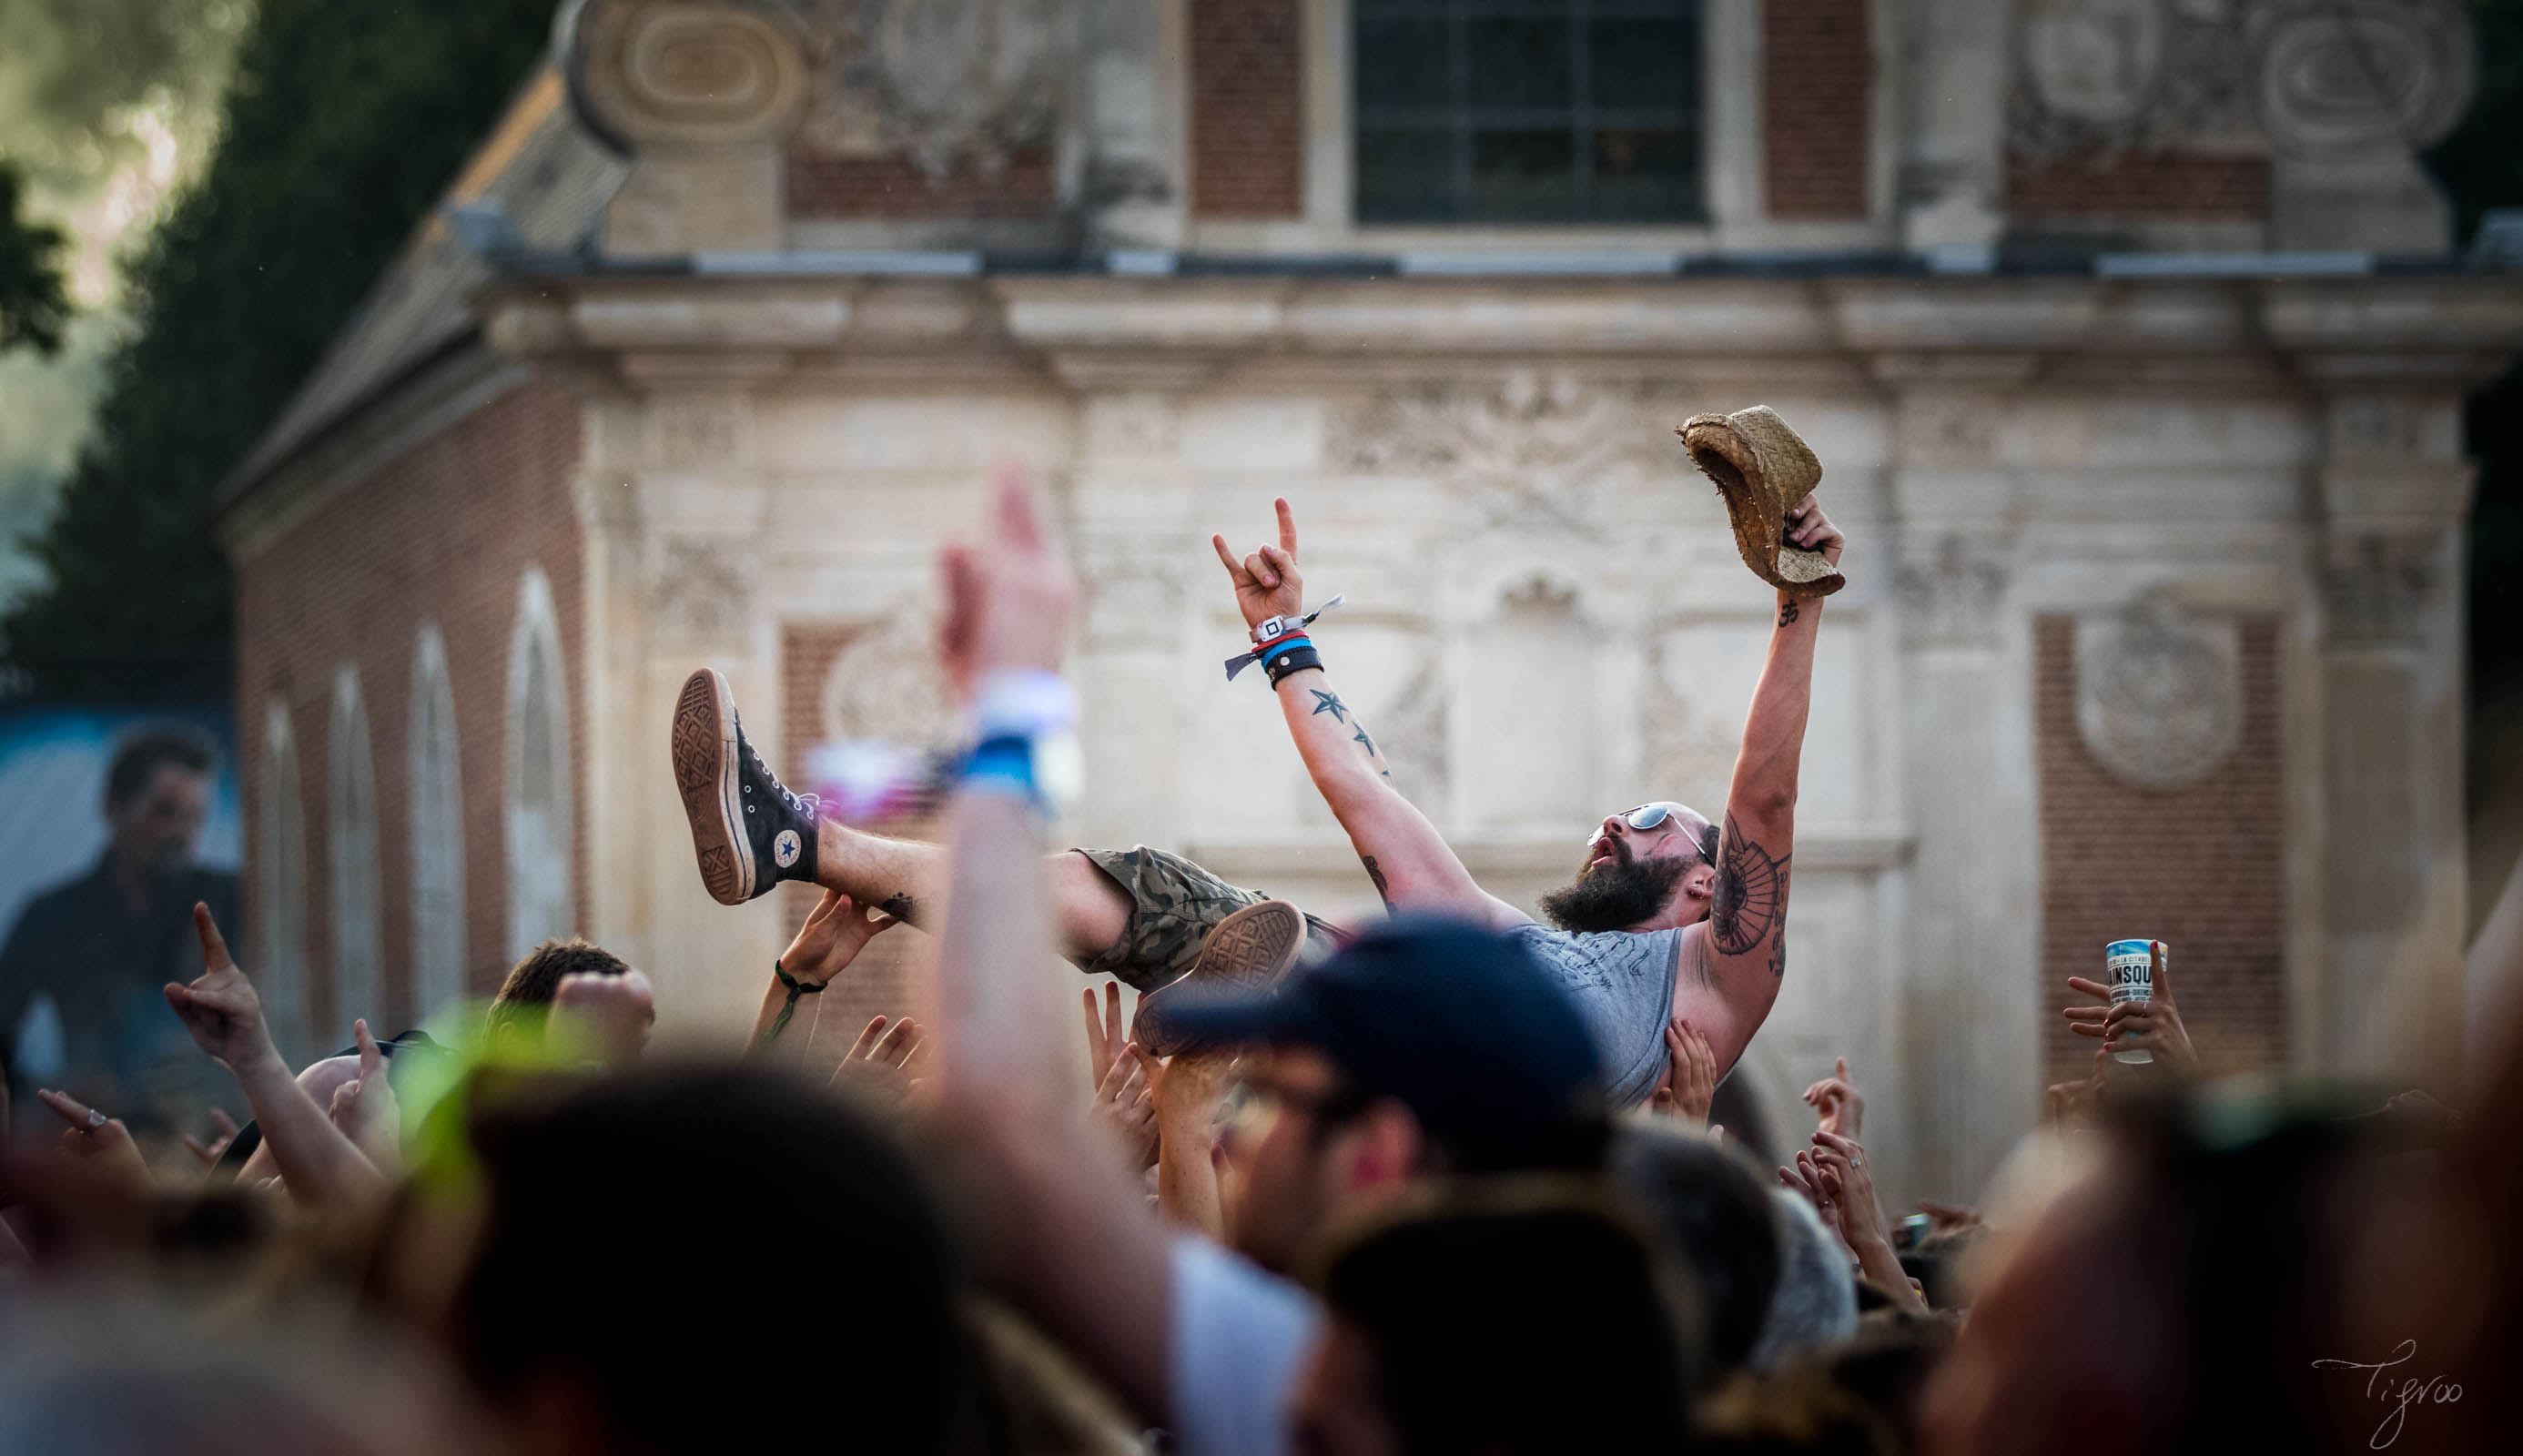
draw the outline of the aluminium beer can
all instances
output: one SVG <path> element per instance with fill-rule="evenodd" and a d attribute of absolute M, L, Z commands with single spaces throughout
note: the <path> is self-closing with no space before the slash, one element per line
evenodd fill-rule
<path fill-rule="evenodd" d="M 2106 947 L 2106 981 L 2113 1006 L 2131 1001 L 2142 1003 L 2151 1001 L 2153 990 L 2153 963 L 2150 952 L 2161 943 L 2147 939 L 2125 939 L 2109 942 Z M 2125 1064 L 2145 1064 L 2153 1061 L 2152 1053 L 2141 1048 L 2113 1053 L 2115 1059 Z M 2163 952 L 2168 961 L 2168 948 Z"/>

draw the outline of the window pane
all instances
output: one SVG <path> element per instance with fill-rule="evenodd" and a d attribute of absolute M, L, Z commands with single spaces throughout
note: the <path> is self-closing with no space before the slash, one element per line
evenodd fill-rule
<path fill-rule="evenodd" d="M 1504 218 L 1546 218 L 1572 215 L 1577 202 L 1574 179 L 1574 142 L 1565 128 L 1483 131 L 1473 135 L 1471 158 L 1473 175 L 1469 205 L 1475 215 Z"/>
<path fill-rule="evenodd" d="M 1397 22 L 1361 22 L 1357 26 L 1356 93 L 1361 108 L 1397 106 L 1444 107 L 1451 100 L 1446 24 L 1441 21 L 1404 21 Z"/>
<path fill-rule="evenodd" d="M 1682 129 L 1607 128 L 1596 131 L 1595 138 L 1595 213 L 1607 219 L 1642 221 L 1696 218 L 1699 211 L 1697 139 L 1695 133 Z"/>
<path fill-rule="evenodd" d="M 1567 107 L 1572 101 L 1569 25 L 1565 22 L 1483 21 L 1467 26 L 1470 62 L 1470 104 L 1481 107 Z"/>
<path fill-rule="evenodd" d="M 1591 29 L 1592 98 L 1597 108 L 1626 107 L 1681 108 L 1690 104 L 1700 89 L 1692 27 L 1685 23 L 1624 21 L 1596 23 Z"/>
<path fill-rule="evenodd" d="M 1411 221 L 1450 220 L 1457 214 L 1453 184 L 1451 136 L 1444 130 L 1360 128 L 1357 139 L 1357 214 L 1363 221 Z"/>

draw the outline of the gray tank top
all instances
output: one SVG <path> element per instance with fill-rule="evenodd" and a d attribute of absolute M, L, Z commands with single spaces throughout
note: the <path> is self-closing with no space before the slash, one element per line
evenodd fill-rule
<path fill-rule="evenodd" d="M 1595 1043 L 1610 1106 L 1621 1110 L 1644 1102 L 1662 1078 L 1668 1058 L 1662 1032 L 1671 1019 L 1681 927 L 1648 932 L 1573 933 L 1528 924 L 1513 928 L 1574 1003 Z"/>

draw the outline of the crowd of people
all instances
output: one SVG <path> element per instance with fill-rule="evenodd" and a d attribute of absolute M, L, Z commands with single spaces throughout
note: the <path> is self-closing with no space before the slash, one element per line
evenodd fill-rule
<path fill-rule="evenodd" d="M 885 1452 L 1487 1453 L 1674 1450 L 1954 1453 L 2501 1448 L 2495 1372 L 2523 1331 L 2523 1268 L 2502 1226 L 2521 1194 L 2509 1124 L 2416 1098 L 2220 1083 L 2192 1048 L 2169 976 L 2138 1003 L 2081 978 L 2061 989 L 2065 1020 L 2098 1044 L 2091 1079 L 2049 1089 L 2047 1118 L 1988 1194 L 1889 1211 L 1873 1183 L 1863 1088 L 1844 1060 L 1803 1094 L 1814 1124 L 1786 1159 L 1759 1164 L 1710 1111 L 1784 980 L 1797 771 L 1815 642 L 1842 539 L 1809 494 L 1785 506 L 1778 540 L 1829 565 L 1779 583 L 1778 623 L 1721 820 L 1660 802 L 1606 816 L 1542 925 L 1486 893 L 1404 793 L 1322 662 L 1284 500 L 1275 540 L 1243 556 L 1216 541 L 1262 680 L 1391 916 L 1340 926 L 1149 848 L 1049 852 L 1072 775 L 1076 698 L 1060 676 L 1075 586 L 1012 476 L 976 542 L 944 553 L 940 664 L 966 714 L 940 844 L 881 837 L 784 786 L 745 739 L 726 679 L 696 672 L 674 706 L 674 767 L 707 891 L 734 904 L 800 880 L 822 896 L 770 974 L 751 1036 L 716 1052 L 678 1036 L 644 973 L 583 940 L 534 951 L 462 1035 L 377 1037 L 358 1021 L 343 1055 L 289 1066 L 210 905 L 194 908 L 199 975 L 164 987 L 165 1014 L 233 1080 L 252 1120 L 203 1125 L 152 1155 L 115 1109 L 43 1089 L 59 1136 L 0 1157 L 0 1453 L 344 1452 L 692 1453 L 826 1446 Z M 833 1034 L 816 1010 L 876 935 L 930 937 L 928 1001 Z M 1085 1059 L 1052 956 L 1117 980 L 1082 996 Z M 2523 1098 L 2523 1055 L 2475 1078 L 2482 1109 Z"/>

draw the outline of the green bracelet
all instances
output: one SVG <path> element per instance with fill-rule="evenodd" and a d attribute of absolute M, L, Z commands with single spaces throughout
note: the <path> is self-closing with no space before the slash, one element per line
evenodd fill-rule
<path fill-rule="evenodd" d="M 828 983 L 805 983 L 790 976 L 776 958 L 774 967 L 775 978 L 788 990 L 786 998 L 771 1026 L 764 1032 L 757 1045 L 766 1048 L 777 1039 L 790 1022 L 799 998 L 805 995 L 818 994 L 827 989 Z"/>

